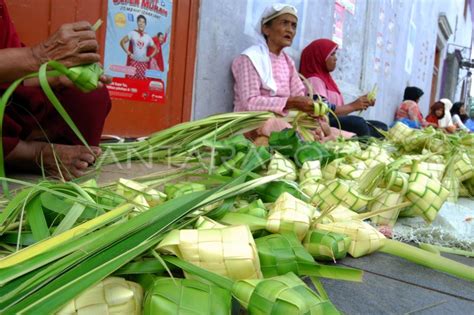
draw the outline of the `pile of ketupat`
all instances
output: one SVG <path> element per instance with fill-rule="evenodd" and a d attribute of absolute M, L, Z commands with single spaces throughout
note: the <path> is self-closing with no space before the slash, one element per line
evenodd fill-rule
<path fill-rule="evenodd" d="M 474 281 L 474 269 L 423 249 L 387 239 L 376 226 L 393 226 L 399 216 L 421 216 L 429 225 L 446 200 L 471 195 L 474 187 L 473 147 L 474 137 L 468 134 L 446 135 L 433 129 L 413 130 L 397 124 L 387 135 L 387 141 L 340 141 L 324 144 L 302 142 L 293 129 L 271 135 L 269 148 L 257 147 L 240 135 L 217 141 L 208 137 L 177 153 L 187 152 L 195 159 L 202 159 L 198 165 L 172 173 L 164 173 L 133 180 L 123 179 L 114 184 L 99 187 L 94 180 L 78 183 L 41 182 L 16 191 L 12 198 L 4 201 L 0 221 L 0 248 L 4 258 L 0 260 L 0 313 L 120 314 L 229 314 L 236 310 L 236 301 L 251 314 L 337 314 L 338 310 L 330 300 L 319 279 L 326 278 L 348 281 L 362 281 L 362 271 L 338 266 L 337 262 L 346 256 L 359 257 L 378 251 L 398 256 L 469 281 Z M 300 276 L 309 276 L 317 290 L 313 291 L 301 280 Z"/>

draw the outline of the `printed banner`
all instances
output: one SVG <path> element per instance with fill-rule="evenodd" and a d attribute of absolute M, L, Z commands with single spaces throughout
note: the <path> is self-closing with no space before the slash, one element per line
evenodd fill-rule
<path fill-rule="evenodd" d="M 346 11 L 353 15 L 355 14 L 356 0 L 336 0 L 336 4 L 338 4 L 345 8 Z"/>
<path fill-rule="evenodd" d="M 113 78 L 113 83 L 107 86 L 112 98 L 162 103 L 166 102 L 166 92 L 169 62 L 172 20 L 172 0 L 108 0 L 108 7 L 107 26 L 104 62 L 105 73 Z"/>
<path fill-rule="evenodd" d="M 344 31 L 345 13 L 345 9 L 340 4 L 336 3 L 335 5 L 334 18 L 333 31 L 332 40 L 339 45 L 339 48 L 342 48 L 343 44 Z"/>

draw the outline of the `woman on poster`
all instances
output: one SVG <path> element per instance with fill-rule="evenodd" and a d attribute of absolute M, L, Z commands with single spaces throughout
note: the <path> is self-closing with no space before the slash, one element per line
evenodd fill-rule
<path fill-rule="evenodd" d="M 122 38 L 120 45 L 127 55 L 127 66 L 134 67 L 135 69 L 135 74 L 127 76 L 128 78 L 137 79 L 146 79 L 146 72 L 150 67 L 150 61 L 158 52 L 157 48 L 152 38 L 145 31 L 147 21 L 145 16 L 139 15 L 137 18 L 137 28 Z M 147 51 L 150 46 L 153 50 L 151 55 L 147 56 Z"/>
<path fill-rule="evenodd" d="M 151 58 L 152 52 L 152 48 L 148 48 L 148 55 L 151 57 L 150 69 L 155 70 L 157 70 L 163 72 L 165 71 L 165 66 L 163 52 L 162 48 L 167 42 L 170 30 L 169 28 L 165 34 L 161 32 L 157 33 L 157 36 L 152 38 L 154 43 L 156 47 L 157 52 L 154 57 L 155 58 Z"/>

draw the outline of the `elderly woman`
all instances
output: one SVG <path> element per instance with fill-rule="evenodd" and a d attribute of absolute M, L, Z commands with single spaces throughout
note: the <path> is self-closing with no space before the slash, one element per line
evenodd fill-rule
<path fill-rule="evenodd" d="M 369 101 L 367 95 L 362 96 L 353 102 L 345 105 L 343 97 L 337 85 L 331 76 L 331 72 L 335 70 L 337 63 L 336 53 L 338 46 L 336 43 L 328 39 L 319 39 L 314 41 L 304 48 L 301 55 L 300 70 L 301 74 L 307 78 L 313 87 L 313 92 L 325 99 L 338 117 L 341 124 L 342 129 L 356 134 L 361 137 L 365 136 L 382 137 L 376 129 L 387 130 L 387 126 L 383 123 L 378 121 L 366 121 L 364 118 L 356 116 L 346 116 L 350 113 L 367 109 L 369 106 L 373 106 L 376 101 Z M 329 121 L 333 127 L 337 127 L 338 123 L 334 118 Z"/>
<path fill-rule="evenodd" d="M 6 164 L 8 168 L 16 167 L 22 170 L 38 170 L 40 164 L 51 175 L 57 175 L 61 172 L 66 179 L 83 175 L 87 167 L 94 162 L 100 151 L 98 147 L 105 119 L 110 109 L 111 103 L 107 90 L 103 87 L 86 95 L 74 87 L 71 82 L 64 77 L 49 80 L 57 96 L 87 141 L 92 147 L 92 152 L 84 147 L 53 107 L 39 87 L 37 80 L 31 80 L 18 87 L 5 111 L 3 126 L 3 136 L 2 141 Z M 30 73 L 37 72 L 41 64 L 49 60 L 56 60 L 69 67 L 78 65 L 94 63 L 100 61 L 97 41 L 89 23 L 81 22 L 64 25 L 48 39 L 36 46 L 29 48 L 22 45 L 9 16 L 4 0 L 0 0 L 0 95 L 13 81 Z M 101 81 L 106 82 L 107 78 L 102 76 Z"/>
<path fill-rule="evenodd" d="M 313 100 L 305 95 L 305 89 L 292 60 L 282 49 L 291 46 L 296 33 L 298 20 L 296 8 L 286 4 L 275 4 L 265 9 L 259 24 L 262 36 L 260 44 L 252 46 L 243 52 L 232 62 L 232 70 L 235 81 L 234 88 L 234 111 L 270 111 L 282 116 L 286 116 L 291 108 L 311 114 L 314 112 Z M 271 120 L 262 128 L 264 136 L 273 131 L 277 131 L 292 126 L 281 120 Z M 330 135 L 329 127 L 323 122 L 324 137 Z"/>

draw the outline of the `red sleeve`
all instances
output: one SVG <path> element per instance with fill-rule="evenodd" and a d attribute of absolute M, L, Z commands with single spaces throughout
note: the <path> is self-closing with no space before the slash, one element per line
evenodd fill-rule
<path fill-rule="evenodd" d="M 15 28 L 12 22 L 7 9 L 6 4 L 4 0 L 0 0 L 0 49 L 7 48 L 15 48 L 23 46 L 18 36 Z"/>

